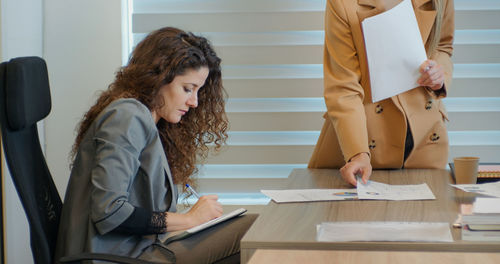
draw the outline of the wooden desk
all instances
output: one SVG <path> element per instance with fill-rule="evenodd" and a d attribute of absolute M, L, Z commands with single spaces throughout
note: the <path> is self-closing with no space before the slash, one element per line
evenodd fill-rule
<path fill-rule="evenodd" d="M 347 221 L 396 221 L 419 222 L 445 222 L 452 223 L 457 218 L 459 203 L 472 203 L 474 196 L 455 189 L 449 185 L 451 177 L 448 171 L 442 170 L 418 169 L 420 170 L 378 170 L 373 172 L 371 179 L 380 182 L 391 184 L 417 184 L 426 182 L 436 197 L 436 200 L 418 201 L 376 201 L 372 200 L 294 203 L 278 204 L 272 201 L 263 209 L 260 215 L 241 241 L 241 254 L 243 263 L 249 260 L 252 254 L 258 249 L 356 250 L 383 251 L 445 251 L 468 252 L 500 252 L 500 242 L 483 242 L 461 241 L 460 229 L 451 229 L 455 241 L 451 243 L 425 242 L 320 242 L 316 241 L 316 225 L 322 222 Z M 344 183 L 340 177 L 338 170 L 315 169 L 295 169 L 291 174 L 284 189 L 329 188 L 352 188 L 348 184 Z"/>
<path fill-rule="evenodd" d="M 432 252 L 410 251 L 370 251 L 348 250 L 285 250 L 263 249 L 258 249 L 247 264 L 270 264 L 281 263 L 294 264 L 313 263 L 317 264 L 328 263 L 357 264 L 361 263 L 382 264 L 397 264 L 401 263 L 410 264 L 427 264 L 431 263 L 448 264 L 470 264 L 474 263 L 487 264 L 495 264 L 500 263 L 500 253 L 468 252 Z"/>

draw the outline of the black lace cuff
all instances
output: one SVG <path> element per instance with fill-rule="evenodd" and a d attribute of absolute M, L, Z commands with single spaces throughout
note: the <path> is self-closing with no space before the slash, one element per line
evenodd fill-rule
<path fill-rule="evenodd" d="M 118 232 L 133 234 L 138 235 L 146 235 L 155 234 L 166 233 L 167 228 L 166 221 L 167 212 L 153 212 L 143 208 L 135 207 L 133 213 L 121 224 L 114 230 Z"/>
<path fill-rule="evenodd" d="M 149 228 L 148 230 L 152 233 L 158 234 L 159 233 L 166 233 L 167 231 L 167 225 L 166 221 L 167 217 L 167 212 L 152 212 Z"/>

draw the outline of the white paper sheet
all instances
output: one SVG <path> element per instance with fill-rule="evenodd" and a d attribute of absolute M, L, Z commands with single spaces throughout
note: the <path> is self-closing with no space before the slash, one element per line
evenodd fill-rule
<path fill-rule="evenodd" d="M 483 214 L 500 214 L 500 198 L 499 198 L 478 197 L 477 197 L 473 205 L 473 211 L 471 212 L 478 214 L 478 213 Z"/>
<path fill-rule="evenodd" d="M 357 184 L 358 199 L 386 200 L 432 200 L 436 198 L 426 183 L 415 185 L 390 185 L 369 180 L 365 185 L 358 177 Z"/>
<path fill-rule="evenodd" d="M 317 225 L 317 241 L 333 242 L 354 241 L 412 241 L 435 242 L 453 242 L 453 240 L 448 223 L 416 222 L 325 222 Z"/>
<path fill-rule="evenodd" d="M 419 86 L 416 82 L 420 76 L 419 67 L 427 58 L 424 46 L 412 5 L 410 0 L 405 0 L 393 8 L 380 14 L 367 18 L 362 21 L 362 25 L 365 42 L 370 78 L 372 97 L 372 101 L 376 102 L 396 95 Z"/>
<path fill-rule="evenodd" d="M 451 185 L 454 187 L 462 190 L 466 192 L 469 192 L 481 194 L 496 197 L 500 197 L 500 181 L 496 182 L 479 184 L 465 184 Z"/>
<path fill-rule="evenodd" d="M 261 190 L 262 193 L 272 199 L 277 203 L 294 202 L 326 201 L 335 200 L 350 200 L 357 199 L 356 189 L 289 189 L 287 190 Z"/>

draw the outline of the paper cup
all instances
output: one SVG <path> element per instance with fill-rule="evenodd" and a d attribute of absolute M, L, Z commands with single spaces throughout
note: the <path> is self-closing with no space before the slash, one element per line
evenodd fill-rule
<path fill-rule="evenodd" d="M 454 174 L 455 176 L 456 184 L 476 184 L 477 180 L 478 171 L 479 157 L 455 157 L 454 160 L 454 166 L 455 170 Z"/>

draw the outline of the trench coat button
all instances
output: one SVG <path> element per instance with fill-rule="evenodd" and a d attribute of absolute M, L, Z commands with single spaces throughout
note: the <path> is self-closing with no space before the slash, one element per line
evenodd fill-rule
<path fill-rule="evenodd" d="M 375 140 L 371 140 L 369 144 L 369 149 L 374 149 L 376 147 Z"/>
<path fill-rule="evenodd" d="M 426 111 L 427 110 L 429 110 L 433 107 L 432 106 L 433 101 L 432 100 L 428 100 L 425 106 Z"/>
<path fill-rule="evenodd" d="M 434 133 L 430 136 L 430 140 L 434 142 L 435 141 L 439 140 L 440 136 L 436 133 Z"/>
<path fill-rule="evenodd" d="M 375 109 L 375 111 L 378 115 L 379 114 L 383 112 L 383 107 L 379 104 L 378 104 Z"/>

